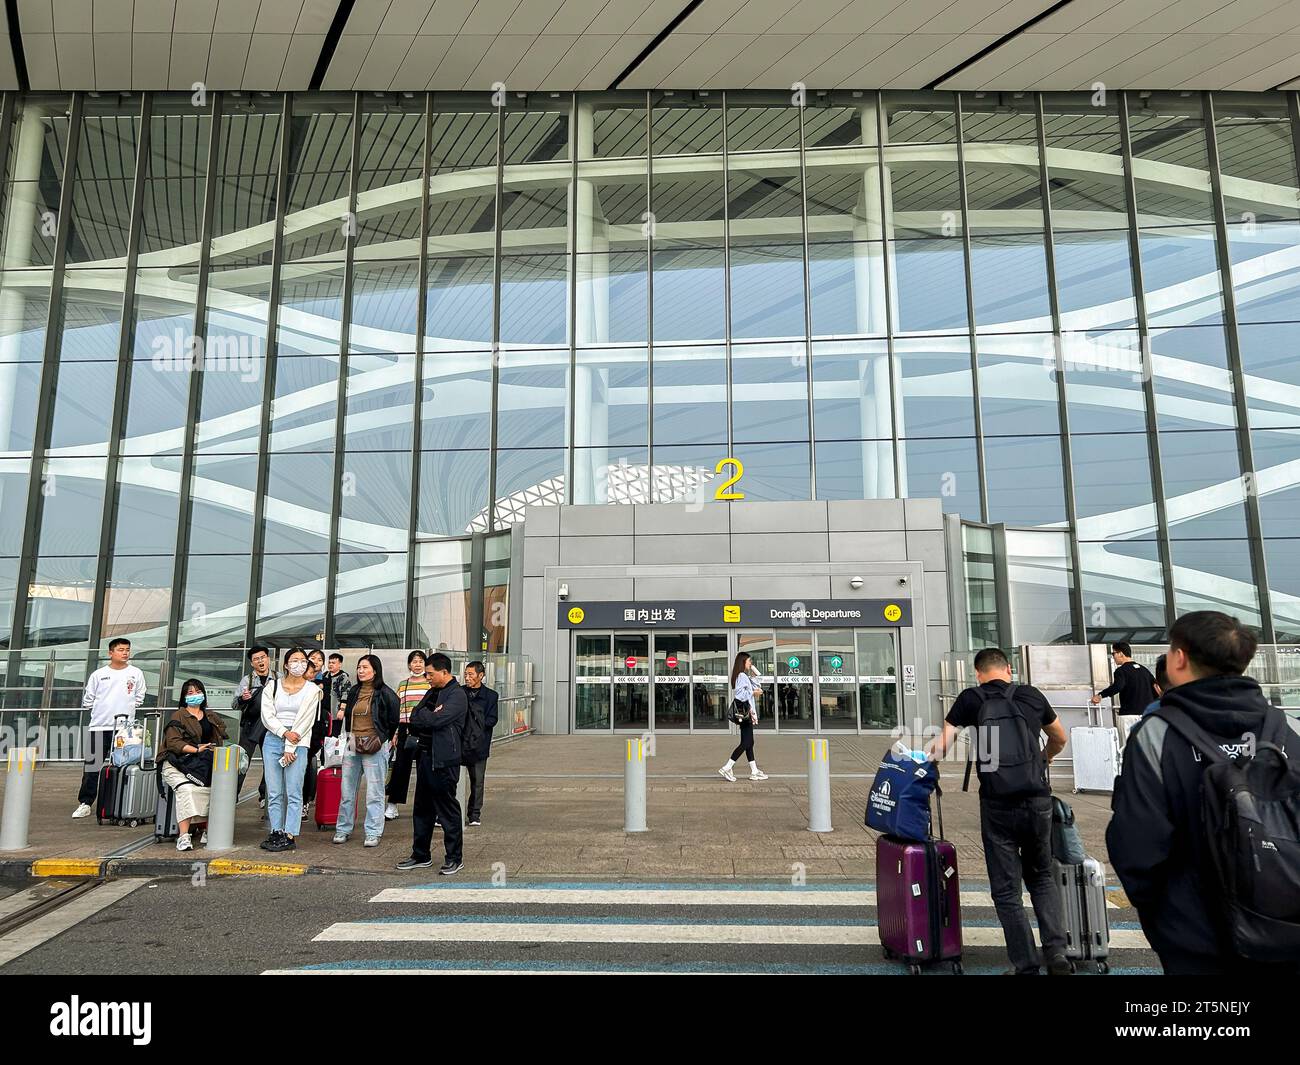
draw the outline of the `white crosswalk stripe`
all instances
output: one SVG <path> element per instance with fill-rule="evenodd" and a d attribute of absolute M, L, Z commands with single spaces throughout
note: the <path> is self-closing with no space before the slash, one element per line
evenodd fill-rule
<path fill-rule="evenodd" d="M 428 882 L 380 889 L 366 904 L 371 913 L 355 914 L 324 927 L 311 941 L 319 950 L 319 961 L 303 968 L 270 972 L 401 974 L 694 974 L 724 969 L 729 973 L 906 973 L 907 965 L 881 957 L 874 884 L 814 883 L 809 885 L 710 883 L 525 882 L 502 884 Z M 986 884 L 964 884 L 961 899 L 963 961 L 968 972 L 994 972 L 1006 967 L 1004 939 Z M 1109 898 L 1111 963 L 1118 971 L 1151 972 L 1150 947 L 1129 912 Z M 658 947 L 651 962 L 639 947 Z"/>

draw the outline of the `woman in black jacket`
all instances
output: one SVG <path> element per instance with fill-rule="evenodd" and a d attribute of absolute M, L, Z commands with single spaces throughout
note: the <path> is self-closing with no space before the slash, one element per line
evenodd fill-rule
<path fill-rule="evenodd" d="M 400 723 L 397 694 L 384 683 L 381 662 L 375 655 L 366 654 L 358 661 L 355 682 L 348 690 L 335 716 L 347 735 L 342 771 L 342 795 L 333 843 L 346 843 L 353 829 L 358 786 L 363 772 L 366 782 L 365 847 L 377 846 L 382 836 L 384 824 L 385 782 L 391 739 Z"/>

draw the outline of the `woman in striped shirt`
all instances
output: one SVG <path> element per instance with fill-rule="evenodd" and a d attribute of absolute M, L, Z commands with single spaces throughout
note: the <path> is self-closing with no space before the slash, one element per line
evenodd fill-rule
<path fill-rule="evenodd" d="M 397 687 L 400 721 L 392 749 L 394 759 L 387 788 L 387 804 L 384 815 L 386 820 L 396 819 L 399 815 L 398 806 L 406 803 L 414 753 L 406 750 L 409 717 L 411 713 L 431 687 L 431 682 L 425 677 L 426 656 L 421 650 L 414 650 L 408 656 L 409 676 L 401 681 Z"/>

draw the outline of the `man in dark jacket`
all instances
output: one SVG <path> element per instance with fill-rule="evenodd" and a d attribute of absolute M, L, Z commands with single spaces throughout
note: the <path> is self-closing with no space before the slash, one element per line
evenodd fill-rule
<path fill-rule="evenodd" d="M 489 756 L 492 733 L 497 723 L 499 697 L 497 692 L 483 684 L 485 669 L 482 662 L 474 661 L 467 665 L 465 671 L 465 687 L 470 713 L 477 718 L 482 730 L 482 738 L 476 750 L 465 752 L 463 759 L 469 779 L 470 788 L 467 817 L 469 826 L 480 826 L 482 809 L 486 763 Z"/>
<path fill-rule="evenodd" d="M 1166 668 L 1171 686 L 1161 697 L 1159 710 L 1142 718 L 1130 734 L 1112 800 L 1113 816 L 1105 836 L 1110 860 L 1128 896 L 1137 909 L 1145 935 L 1159 956 L 1166 974 L 1263 974 L 1277 969 L 1237 959 L 1228 945 L 1222 917 L 1222 900 L 1204 836 L 1201 802 L 1202 773 L 1209 764 L 1171 724 L 1183 716 L 1208 733 L 1233 758 L 1262 736 L 1272 734 L 1281 720 L 1289 754 L 1298 746 L 1279 710 L 1269 705 L 1256 681 L 1243 675 L 1254 654 L 1257 640 L 1237 619 L 1216 611 L 1198 611 L 1180 617 L 1171 628 Z"/>
<path fill-rule="evenodd" d="M 258 645 L 249 649 L 247 655 L 251 668 L 250 673 L 243 677 L 238 685 L 231 709 L 240 718 L 239 745 L 248 756 L 248 762 L 238 781 L 238 790 L 242 791 L 244 780 L 251 765 L 253 754 L 259 749 L 266 733 L 261 717 L 261 688 L 270 680 L 276 679 L 277 675 L 271 668 L 271 660 L 269 650 L 266 646 Z M 266 796 L 265 777 L 258 785 L 260 807 L 265 808 Z"/>
<path fill-rule="evenodd" d="M 1155 681 L 1150 671 L 1131 658 L 1131 645 L 1125 642 L 1117 642 L 1112 645 L 1112 655 L 1116 665 L 1111 684 L 1089 700 L 1094 705 L 1099 704 L 1102 698 L 1118 696 L 1119 714 L 1129 716 L 1141 715 L 1155 697 Z"/>
<path fill-rule="evenodd" d="M 411 713 L 408 742 L 418 743 L 416 789 L 413 807 L 414 838 L 411 856 L 398 864 L 397 869 L 406 870 L 432 866 L 431 845 L 435 813 L 444 831 L 445 862 L 439 870 L 442 875 L 451 875 L 462 869 L 462 814 L 456 795 L 462 756 L 460 736 L 468 705 L 464 690 L 454 678 L 449 657 L 439 651 L 428 657 L 426 674 L 432 683 L 431 689 Z"/>

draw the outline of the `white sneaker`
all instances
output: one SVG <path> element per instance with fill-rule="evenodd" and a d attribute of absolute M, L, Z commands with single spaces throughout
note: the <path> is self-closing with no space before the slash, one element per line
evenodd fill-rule
<path fill-rule="evenodd" d="M 94 812 L 92 806 L 82 802 L 76 809 L 71 817 L 78 819 L 90 816 Z"/>
<path fill-rule="evenodd" d="M 398 818 L 401 813 L 393 803 L 387 804 L 384 813 L 385 820 L 394 820 Z"/>
<path fill-rule="evenodd" d="M 335 844 L 343 844 L 347 842 L 349 838 L 348 834 L 341 832 L 336 832 L 332 841 Z"/>
<path fill-rule="evenodd" d="M 205 828 L 201 834 L 199 841 L 199 845 L 206 846 L 208 842 L 208 834 Z"/>
<path fill-rule="evenodd" d="M 369 836 L 364 839 L 364 847 L 370 848 L 377 847 L 380 842 L 380 837 Z"/>
<path fill-rule="evenodd" d="M 176 843 L 176 849 L 179 851 L 189 851 L 193 849 L 190 833 L 186 833 L 178 836 Z"/>
<path fill-rule="evenodd" d="M 752 780 L 760 781 L 768 779 L 768 774 L 756 769 L 751 771 L 750 778 Z"/>
<path fill-rule="evenodd" d="M 718 768 L 718 773 L 725 779 L 731 782 L 735 782 L 736 778 L 733 772 L 728 768 L 724 767 L 719 769 Z"/>

